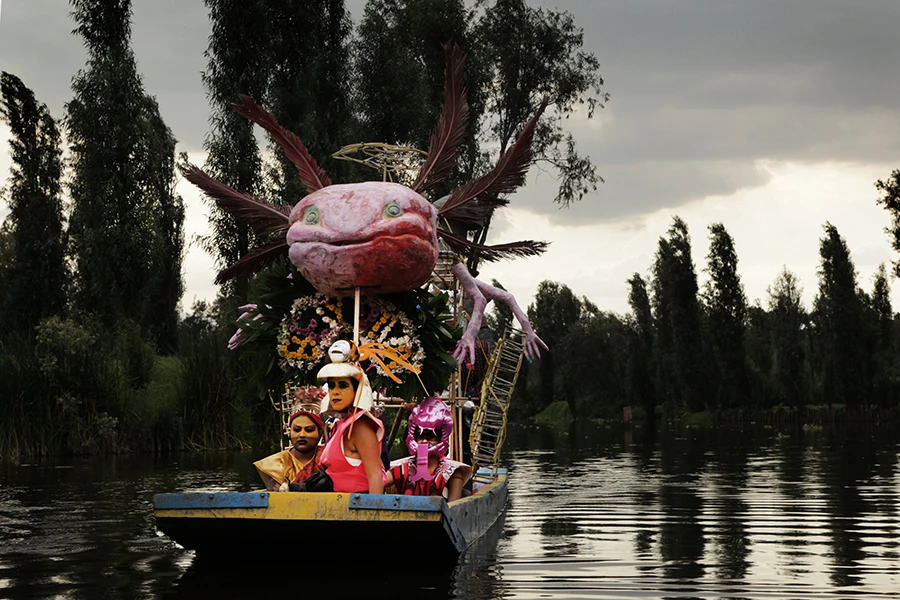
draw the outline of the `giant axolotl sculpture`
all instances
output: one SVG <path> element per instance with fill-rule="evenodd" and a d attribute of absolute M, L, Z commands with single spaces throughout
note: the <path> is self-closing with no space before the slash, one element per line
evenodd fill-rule
<path fill-rule="evenodd" d="M 388 182 L 333 184 L 297 136 L 281 127 L 273 116 L 244 95 L 236 110 L 268 131 L 298 169 L 300 180 L 310 193 L 289 211 L 237 191 L 212 178 L 194 165 L 189 167 L 184 175 L 226 211 L 262 235 L 286 233 L 284 237 L 253 251 L 217 275 L 218 284 L 237 276 L 256 273 L 285 252 L 302 275 L 319 291 L 327 295 L 350 296 L 357 287 L 364 294 L 385 294 L 413 290 L 428 281 L 438 259 L 438 236 L 459 254 L 488 260 L 540 254 L 546 247 L 546 243 L 528 241 L 492 246 L 477 245 L 437 224 L 451 220 L 470 223 L 482 220 L 495 208 L 508 203 L 503 197 L 523 184 L 531 158 L 530 148 L 536 122 L 546 105 L 545 100 L 515 142 L 490 172 L 459 187 L 437 208 L 421 194 L 448 176 L 455 162 L 457 149 L 465 133 L 468 110 L 462 83 L 462 54 L 457 47 L 448 44 L 444 109 L 431 139 L 427 157 L 412 187 Z M 452 268 L 466 294 L 475 300 L 469 322 L 453 356 L 459 362 L 475 360 L 475 343 L 487 302 L 495 299 L 508 304 L 526 336 L 525 350 L 530 359 L 537 356 L 544 344 L 511 294 L 475 279 L 461 261 Z"/>

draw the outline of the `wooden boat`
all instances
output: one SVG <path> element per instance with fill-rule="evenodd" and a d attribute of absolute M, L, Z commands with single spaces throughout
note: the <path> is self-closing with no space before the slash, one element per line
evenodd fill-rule
<path fill-rule="evenodd" d="M 244 559 L 269 558 L 273 540 L 309 539 L 337 547 L 349 539 L 367 540 L 387 548 L 401 547 L 404 542 L 428 540 L 429 551 L 447 557 L 457 556 L 488 530 L 503 512 L 507 502 L 507 473 L 505 469 L 482 468 L 477 472 L 472 494 L 450 503 L 440 497 L 341 493 L 281 492 L 209 493 L 202 492 L 157 494 L 153 498 L 157 528 L 185 548 L 195 550 L 199 556 L 224 556 Z M 316 552 L 328 551 L 320 546 Z"/>

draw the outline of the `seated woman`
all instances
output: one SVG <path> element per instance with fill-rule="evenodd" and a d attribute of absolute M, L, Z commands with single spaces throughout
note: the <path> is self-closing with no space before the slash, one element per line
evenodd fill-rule
<path fill-rule="evenodd" d="M 387 477 L 387 484 L 393 483 L 398 492 L 405 495 L 428 495 L 443 496 L 449 502 L 460 498 L 465 484 L 472 476 L 472 469 L 467 465 L 446 458 L 453 427 L 453 421 L 449 409 L 441 399 L 436 397 L 429 397 L 420 405 L 413 409 L 408 425 L 407 446 L 413 455 L 393 462 Z"/>
<path fill-rule="evenodd" d="M 254 463 L 265 486 L 268 491 L 288 491 L 290 483 L 303 483 L 314 473 L 322 469 L 320 461 L 324 448 L 318 445 L 325 431 L 322 419 L 316 414 L 307 410 L 299 410 L 290 415 L 290 432 L 291 448 L 267 457 Z"/>
<path fill-rule="evenodd" d="M 383 494 L 384 485 L 384 471 L 380 456 L 384 428 L 381 422 L 367 410 L 373 405 L 372 393 L 367 377 L 357 362 L 356 348 L 349 342 L 341 340 L 333 344 L 329 350 L 331 364 L 325 365 L 317 374 L 318 379 L 327 383 L 329 396 L 323 403 L 323 411 L 330 410 L 339 414 L 341 418 L 334 428 L 322 456 L 322 462 L 333 482 L 335 492 Z"/>

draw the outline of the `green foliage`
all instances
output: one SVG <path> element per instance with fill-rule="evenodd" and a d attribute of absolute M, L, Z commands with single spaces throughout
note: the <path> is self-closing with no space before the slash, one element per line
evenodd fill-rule
<path fill-rule="evenodd" d="M 808 317 L 801 301 L 802 289 L 796 276 L 785 267 L 779 274 L 772 286 L 767 289 L 770 324 L 766 329 L 771 332 L 771 373 L 776 385 L 772 400 L 774 404 L 785 404 L 803 406 L 808 402 L 810 392 L 808 369 L 808 343 L 805 332 L 808 324 Z"/>
<path fill-rule="evenodd" d="M 358 141 L 351 132 L 354 123 L 351 115 L 349 79 L 351 75 L 351 65 L 349 43 L 352 30 L 352 22 L 342 0 L 316 0 L 300 2 L 286 2 L 282 0 L 270 0 L 267 7 L 269 23 L 282 23 L 290 26 L 268 27 L 271 79 L 266 93 L 267 107 L 283 127 L 302 135 L 302 139 L 311 154 L 335 182 L 343 182 L 349 163 L 334 160 L 331 155 L 346 144 Z M 291 207 L 307 193 L 298 180 L 295 167 L 279 147 L 274 147 L 275 167 L 269 170 L 272 180 L 272 195 L 276 200 Z"/>
<path fill-rule="evenodd" d="M 679 422 L 683 425 L 689 428 L 710 428 L 713 424 L 713 415 L 708 411 L 701 411 L 699 412 L 686 414 L 679 419 Z"/>
<path fill-rule="evenodd" d="M 819 397 L 827 404 L 842 400 L 851 405 L 857 405 L 867 401 L 869 374 L 869 359 L 864 350 L 866 343 L 865 339 L 864 306 L 858 293 L 855 269 L 845 242 L 833 225 L 826 223 L 824 227 L 825 233 L 820 245 L 819 292 L 815 300 L 812 318 L 815 329 L 813 339 L 818 366 L 815 374 Z"/>
<path fill-rule="evenodd" d="M 59 131 L 45 104 L 37 102 L 32 92 L 14 75 L 4 72 L 0 76 L 0 117 L 11 129 L 10 147 L 13 166 L 6 195 L 11 212 L 4 225 L 5 250 L 0 257 L 4 272 L 0 278 L 0 326 L 30 333 L 42 318 L 63 312 L 68 278 L 64 255 L 66 241 L 61 196 L 62 156 Z"/>
<path fill-rule="evenodd" d="M 33 344 L 25 337 L 8 336 L 0 349 L 0 372 L 10 391 L 3 409 L 6 413 L 3 426 L 6 430 L 0 449 L 0 454 L 9 455 L 24 454 L 29 455 L 61 452 L 78 453 L 106 452 L 117 449 L 120 443 L 118 425 L 120 421 L 122 400 L 129 393 L 118 368 L 98 342 L 98 332 L 88 326 L 54 316 L 43 320 L 37 327 Z"/>
<path fill-rule="evenodd" d="M 707 259 L 707 271 L 710 277 L 704 292 L 704 298 L 708 321 L 710 340 L 717 368 L 716 395 L 716 406 L 723 408 L 744 404 L 742 396 L 746 387 L 745 361 L 746 357 L 744 339 L 745 327 L 746 299 L 737 269 L 737 256 L 732 238 L 721 223 L 710 225 L 710 247 Z"/>
<path fill-rule="evenodd" d="M 211 328 L 191 337 L 183 336 L 184 344 L 180 347 L 178 357 L 183 375 L 178 394 L 184 443 L 188 448 L 233 448 L 242 446 L 253 436 L 251 422 L 257 415 L 253 413 L 262 404 L 270 415 L 272 411 L 267 399 L 258 399 L 247 382 L 248 374 L 239 364 L 237 356 L 233 353 L 225 351 L 226 335 L 222 329 Z"/>
<path fill-rule="evenodd" d="M 871 400 L 876 404 L 889 405 L 896 394 L 898 377 L 896 359 L 894 328 L 894 317 L 890 297 L 890 287 L 885 266 L 882 262 L 874 276 L 873 291 L 865 308 L 866 336 L 865 354 L 869 357 L 872 371 L 872 385 Z"/>
<path fill-rule="evenodd" d="M 533 418 L 538 423 L 563 426 L 567 425 L 573 421 L 573 416 L 569 409 L 568 403 L 561 401 L 557 401 L 552 403 Z"/>
<path fill-rule="evenodd" d="M 122 371 L 127 380 L 129 387 L 136 389 L 145 387 L 150 381 L 156 358 L 156 348 L 154 344 L 146 339 L 141 330 L 140 326 L 132 321 L 125 321 L 120 323 L 116 340 L 116 348 L 115 355 L 121 357 Z"/>
<path fill-rule="evenodd" d="M 581 418 L 607 417 L 621 415 L 622 406 L 628 404 L 629 392 L 627 371 L 628 365 L 628 344 L 632 328 L 613 313 L 585 313 L 555 348 L 557 356 L 566 356 L 565 360 L 556 365 L 555 387 L 565 391 L 566 396 L 576 408 L 574 414 Z"/>
<path fill-rule="evenodd" d="M 894 170 L 888 179 L 876 181 L 875 186 L 878 191 L 883 194 L 876 200 L 878 204 L 883 206 L 889 213 L 891 218 L 891 225 L 884 230 L 891 238 L 891 243 L 894 250 L 900 253 L 900 170 Z M 894 274 L 900 278 L 900 260 L 894 262 Z"/>
<path fill-rule="evenodd" d="M 566 336 L 582 315 L 583 303 L 566 285 L 560 285 L 551 281 L 542 281 L 538 286 L 534 301 L 527 309 L 527 315 L 536 333 L 547 345 L 550 349 L 542 352 L 538 364 L 540 385 L 537 407 L 538 411 L 557 400 L 557 389 L 555 383 L 555 349 L 559 342 Z M 565 397 L 573 414 L 577 415 L 577 408 L 574 404 L 575 398 Z"/>
<path fill-rule="evenodd" d="M 472 176 L 481 156 L 478 137 L 479 122 L 484 109 L 483 90 L 486 80 L 484 49 L 473 39 L 471 14 L 462 0 L 368 0 L 357 31 L 359 41 L 354 50 L 354 85 L 357 91 L 356 108 L 360 121 L 360 141 L 386 141 L 427 149 L 443 103 L 445 58 L 442 47 L 448 40 L 458 44 L 466 54 L 464 77 L 469 107 L 469 124 L 466 137 L 461 147 L 459 164 L 449 183 L 439 187 L 436 196 L 448 193 L 453 182 L 459 184 Z"/>
<path fill-rule="evenodd" d="M 675 217 L 666 238 L 660 238 L 653 266 L 653 300 L 654 324 L 656 332 L 655 345 L 657 353 L 657 389 L 664 393 L 663 398 L 675 408 L 696 411 L 707 407 L 708 381 L 705 374 L 704 348 L 701 327 L 697 280 L 691 255 L 691 243 L 687 226 L 680 218 Z"/>
<path fill-rule="evenodd" d="M 890 295 L 890 285 L 887 276 L 885 265 L 881 263 L 878 268 L 874 277 L 873 292 L 871 298 L 871 306 L 877 319 L 877 346 L 880 351 L 890 351 L 893 345 L 893 334 L 892 329 L 893 313 Z"/>
<path fill-rule="evenodd" d="M 640 406 L 651 421 L 655 416 L 656 400 L 653 382 L 654 361 L 653 350 L 653 323 L 652 310 L 646 282 L 637 272 L 627 281 L 629 288 L 629 301 L 632 311 L 632 319 L 627 323 L 631 326 L 628 342 L 627 376 L 628 397 L 631 405 Z"/>
<path fill-rule="evenodd" d="M 270 36 L 271 24 L 267 12 L 268 0 L 249 0 L 242 2 L 227 0 L 205 0 L 212 26 L 207 53 L 207 69 L 201 76 L 210 101 L 210 130 L 204 142 L 204 149 L 208 152 L 205 167 L 212 176 L 235 189 L 256 196 L 263 196 L 262 179 L 262 163 L 251 121 L 239 115 L 232 106 L 241 93 L 263 102 L 271 74 Z M 201 246 L 213 256 L 218 267 L 224 268 L 236 262 L 260 241 L 247 226 L 242 225 L 209 201 L 211 234 L 201 239 Z M 247 296 L 250 285 L 244 276 L 226 285 L 226 294 L 235 293 L 242 303 Z M 289 28 L 290 22 L 280 22 L 281 26 Z"/>
<path fill-rule="evenodd" d="M 6 307 L 10 306 L 10 289 L 12 286 L 10 281 L 11 271 L 11 267 L 14 255 L 14 241 L 11 220 L 7 218 L 0 225 L 0 311 L 6 310 Z"/>
<path fill-rule="evenodd" d="M 179 393 L 183 377 L 181 361 L 175 356 L 157 356 L 153 360 L 147 386 L 141 390 L 128 395 L 123 405 L 123 417 L 122 428 L 127 440 L 127 447 L 134 451 L 180 450 L 179 429 Z"/>
<path fill-rule="evenodd" d="M 145 94 L 130 44 L 131 0 L 104 2 L 97 0 L 72 0 L 77 33 L 83 38 L 88 51 L 88 64 L 72 79 L 73 99 L 66 105 L 68 138 L 70 142 L 72 175 L 69 189 L 73 206 L 69 230 L 75 267 L 75 306 L 84 314 L 96 314 L 104 326 L 113 327 L 127 318 L 139 324 L 142 330 L 167 346 L 174 345 L 177 306 L 182 293 L 181 275 L 183 204 L 174 193 L 174 138 L 160 117 L 156 100 Z"/>
<path fill-rule="evenodd" d="M 578 154 L 573 136 L 562 128 L 562 121 L 578 109 L 585 108 L 587 117 L 591 118 L 596 108 L 608 99 L 608 94 L 601 91 L 603 81 L 599 74 L 599 61 L 594 55 L 583 50 L 583 30 L 576 26 L 574 16 L 570 13 L 530 7 L 524 0 L 496 0 L 480 3 L 483 8 L 474 31 L 490 76 L 486 81 L 486 111 L 490 118 L 488 139 L 499 143 L 500 153 L 504 152 L 545 96 L 549 98 L 550 108 L 540 122 L 535 136 L 534 153 L 535 161 L 547 163 L 560 176 L 560 186 L 555 201 L 565 207 L 595 189 L 601 179 L 589 159 Z"/>

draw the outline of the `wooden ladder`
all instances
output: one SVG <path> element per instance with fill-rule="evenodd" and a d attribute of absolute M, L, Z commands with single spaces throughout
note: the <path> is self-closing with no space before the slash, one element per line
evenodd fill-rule
<path fill-rule="evenodd" d="M 524 335 L 519 329 L 508 329 L 497 345 L 489 360 L 487 372 L 482 387 L 480 403 L 474 416 L 470 436 L 473 468 L 476 473 L 479 467 L 488 467 L 494 470 L 499 466 L 500 455 L 506 432 L 508 410 L 513 390 L 516 384 L 524 355 Z"/>

